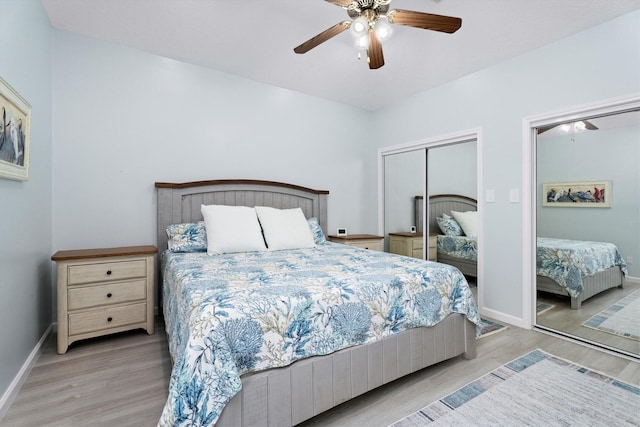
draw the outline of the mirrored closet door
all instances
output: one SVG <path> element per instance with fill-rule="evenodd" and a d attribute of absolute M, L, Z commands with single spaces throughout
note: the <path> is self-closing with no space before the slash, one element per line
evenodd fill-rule
<path fill-rule="evenodd" d="M 477 236 L 473 237 L 476 249 L 475 253 L 467 253 L 468 259 L 459 259 L 460 252 L 446 259 L 439 259 L 437 246 L 439 230 L 434 216 L 444 213 L 451 215 L 451 209 L 463 211 L 477 211 L 477 143 L 475 139 L 462 139 L 453 143 L 396 151 L 382 155 L 384 179 L 384 223 L 385 251 L 393 253 L 452 264 L 461 270 L 472 285 L 477 284 Z M 430 202 L 425 204 L 425 197 Z"/>
<path fill-rule="evenodd" d="M 536 325 L 589 343 L 593 343 L 640 357 L 640 251 L 640 111 L 625 111 L 604 116 L 574 118 L 570 121 L 541 126 L 535 130 L 536 220 Z"/>

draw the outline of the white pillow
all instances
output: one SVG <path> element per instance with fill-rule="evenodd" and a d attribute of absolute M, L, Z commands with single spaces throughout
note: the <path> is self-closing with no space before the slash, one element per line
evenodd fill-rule
<path fill-rule="evenodd" d="M 278 209 L 269 207 L 257 206 L 255 208 L 261 225 L 267 245 L 269 250 L 276 250 L 306 248 L 315 246 L 314 238 L 307 221 L 301 208 L 289 209 Z"/>
<path fill-rule="evenodd" d="M 477 211 L 471 211 L 461 212 L 451 211 L 452 215 L 459 224 L 467 237 L 477 237 L 478 223 Z"/>
<path fill-rule="evenodd" d="M 203 215 L 205 224 L 207 239 L 207 250 L 208 254 L 218 254 L 240 252 L 261 251 L 265 251 L 266 249 L 260 226 L 254 209 L 250 207 L 238 206 L 214 205 L 201 205 L 201 211 Z"/>

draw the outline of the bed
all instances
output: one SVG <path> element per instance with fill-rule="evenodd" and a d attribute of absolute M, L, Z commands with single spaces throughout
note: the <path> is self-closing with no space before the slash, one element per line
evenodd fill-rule
<path fill-rule="evenodd" d="M 327 242 L 317 242 L 313 247 L 289 250 L 213 255 L 165 251 L 169 243 L 166 229 L 173 224 L 198 224 L 202 220 L 201 205 L 264 206 L 280 209 L 301 208 L 306 218 L 316 218 L 319 230 L 326 230 L 328 193 L 288 184 L 247 180 L 220 180 L 178 184 L 156 183 L 158 198 L 157 240 L 163 254 L 160 267 L 162 303 L 173 366 L 168 400 L 159 425 L 215 424 L 222 426 L 267 425 L 295 425 L 352 398 L 405 375 L 454 357 L 473 358 L 480 319 L 468 285 L 459 271 L 439 264 Z M 269 329 L 270 339 L 259 343 L 253 338 L 243 337 L 227 342 L 231 351 L 217 342 L 219 329 L 203 330 L 203 325 L 224 323 L 224 337 L 235 334 L 233 326 L 240 322 L 255 324 L 258 317 L 236 318 L 236 314 L 253 312 L 257 306 L 273 300 L 292 313 L 316 313 L 306 317 L 291 317 L 280 336 Z M 360 297 L 368 293 L 394 295 L 389 306 L 376 319 L 384 321 L 370 327 L 368 335 L 364 326 L 343 332 L 337 319 L 347 318 L 359 323 L 364 316 Z M 418 296 L 403 300 L 396 290 L 408 287 L 403 282 L 441 292 L 436 311 L 418 317 L 408 310 L 398 310 L 400 301 L 411 301 L 418 306 Z M 349 306 L 348 310 L 335 306 L 320 308 L 328 298 L 311 299 L 306 310 L 293 309 L 295 298 L 327 288 Z M 403 269 L 384 285 L 380 275 L 374 275 L 376 267 L 394 273 L 398 266 Z M 239 275 L 259 277 L 260 284 L 277 284 L 271 287 L 238 281 Z M 220 300 L 221 290 L 241 297 L 231 301 Z M 326 331 L 312 329 L 317 324 L 327 326 L 333 335 L 328 340 Z M 302 258 L 314 273 L 296 269 Z M 325 349 L 316 355 L 305 353 L 311 347 Z M 240 347 L 253 349 L 248 356 L 236 350 Z M 416 319 L 423 316 L 431 326 L 422 326 Z M 363 289 L 351 285 L 351 280 L 364 284 Z M 331 276 L 333 270 L 343 270 L 342 276 Z M 442 299 L 443 288 L 450 292 L 449 298 Z M 390 286 L 381 293 L 375 286 Z M 382 328 L 391 325 L 392 333 Z"/>
<path fill-rule="evenodd" d="M 477 210 L 477 203 L 475 199 L 469 197 L 458 195 L 445 194 L 441 195 L 434 195 L 429 197 L 429 208 L 430 212 L 428 225 L 430 233 L 438 234 L 437 253 L 438 261 L 444 263 L 455 266 L 465 275 L 473 277 L 477 277 L 477 241 L 474 239 L 462 238 L 464 239 L 456 239 L 443 235 L 437 222 L 437 218 L 444 214 L 451 215 L 451 211 L 464 212 Z M 416 196 L 416 204 L 422 205 L 422 196 Z M 445 250 L 448 246 L 450 250 Z"/>
<path fill-rule="evenodd" d="M 616 287 L 623 287 L 626 274 L 626 263 L 616 246 L 610 243 L 579 241 L 563 239 L 553 239 L 539 237 L 537 241 L 537 290 L 570 297 L 571 309 L 579 309 L 583 301 L 608 289 Z M 464 196 L 456 195 L 435 195 L 430 197 L 430 208 L 429 231 L 438 234 L 438 261 L 456 266 L 466 275 L 477 277 L 477 242 L 475 238 L 469 239 L 464 236 L 443 236 L 436 218 L 444 214 L 451 215 L 451 211 L 476 211 L 477 200 Z M 422 205 L 421 198 L 416 196 L 416 205 Z"/>

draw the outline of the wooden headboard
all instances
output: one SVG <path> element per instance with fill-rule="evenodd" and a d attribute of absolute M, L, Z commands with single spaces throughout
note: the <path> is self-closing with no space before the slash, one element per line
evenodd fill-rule
<path fill-rule="evenodd" d="M 466 196 L 449 194 L 435 195 L 429 197 L 429 208 L 430 212 L 429 219 L 429 233 L 442 234 L 436 220 L 436 218 L 444 213 L 451 215 L 451 211 L 465 212 L 466 211 L 477 211 L 477 200 Z M 416 224 L 423 225 L 423 196 L 415 196 L 416 214 Z"/>
<path fill-rule="evenodd" d="M 247 180 L 214 180 L 182 183 L 155 182 L 158 196 L 157 207 L 157 247 L 160 252 L 164 251 L 167 247 L 166 227 L 173 224 L 198 221 L 202 220 L 201 205 L 221 204 L 236 206 L 265 206 L 283 209 L 300 207 L 307 218 L 316 217 L 325 235 L 327 231 L 327 201 L 328 191 L 311 189 L 290 184 L 269 181 Z"/>

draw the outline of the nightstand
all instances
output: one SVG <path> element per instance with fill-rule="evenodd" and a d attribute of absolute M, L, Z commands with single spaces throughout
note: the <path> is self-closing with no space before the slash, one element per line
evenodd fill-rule
<path fill-rule="evenodd" d="M 438 262 L 437 261 L 437 234 L 435 233 L 430 233 L 429 236 L 429 260 Z"/>
<path fill-rule="evenodd" d="M 328 236 L 328 239 L 333 242 L 370 250 L 383 251 L 384 240 L 383 236 L 372 235 L 368 234 L 352 234 L 354 235 L 340 236 Z"/>
<path fill-rule="evenodd" d="M 71 343 L 80 340 L 135 329 L 142 328 L 149 334 L 154 334 L 154 258 L 157 251 L 156 246 L 136 246 L 112 248 L 58 251 L 50 258 L 57 263 L 57 353 L 64 354 Z"/>
<path fill-rule="evenodd" d="M 395 233 L 389 233 L 389 249 L 391 253 L 422 259 L 423 259 L 423 233 L 419 232 L 414 233 L 404 232 L 399 232 Z M 428 245 L 429 249 L 429 260 L 433 261 L 437 261 L 437 235 L 433 233 L 429 235 Z"/>

